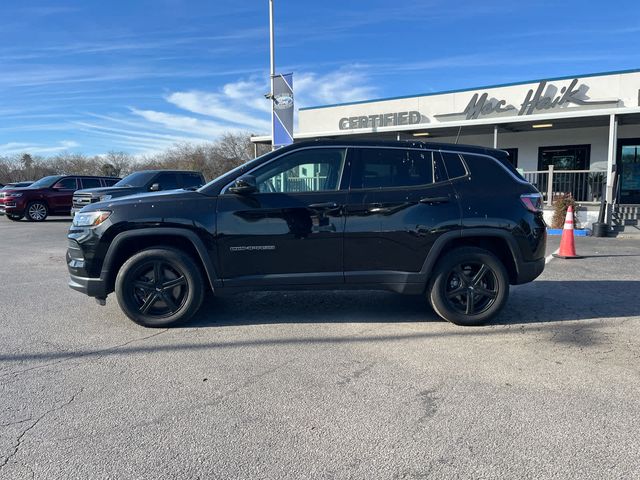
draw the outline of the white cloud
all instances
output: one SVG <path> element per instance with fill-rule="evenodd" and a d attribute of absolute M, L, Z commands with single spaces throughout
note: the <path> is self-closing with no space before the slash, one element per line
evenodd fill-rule
<path fill-rule="evenodd" d="M 0 144 L 0 154 L 5 154 L 5 155 L 25 153 L 36 154 L 41 154 L 56 153 L 81 146 L 78 142 L 69 140 L 58 141 L 57 145 L 47 145 L 18 142 L 11 142 L 3 144 Z"/>
<path fill-rule="evenodd" d="M 139 110 L 132 107 L 131 112 L 150 122 L 162 125 L 167 129 L 202 135 L 206 137 L 213 138 L 227 131 L 234 129 L 227 125 L 224 125 L 217 122 L 195 118 L 183 115 L 179 115 L 151 110 Z"/>
<path fill-rule="evenodd" d="M 294 92 L 296 97 L 297 105 L 301 107 L 350 102 L 369 99 L 376 95 L 377 89 L 370 83 L 370 79 L 360 69 L 343 69 L 325 74 L 303 73 L 294 77 Z"/>
<path fill-rule="evenodd" d="M 240 80 L 226 84 L 216 92 L 194 91 L 180 91 L 169 94 L 166 98 L 168 102 L 185 111 L 213 118 L 224 129 L 241 129 L 263 134 L 270 130 L 269 114 L 271 106 L 263 95 L 270 90 L 268 82 L 253 78 Z M 376 88 L 369 83 L 369 79 L 360 70 L 345 68 L 324 74 L 306 72 L 294 75 L 294 93 L 297 107 L 331 103 L 343 103 L 371 98 L 376 92 Z M 181 116 L 177 117 L 167 114 L 160 116 L 156 111 L 152 119 L 148 112 L 146 118 L 151 121 L 159 121 L 167 126 L 187 128 L 192 124 L 197 126 L 196 118 Z M 191 118 L 192 122 L 186 120 Z"/>
<path fill-rule="evenodd" d="M 229 132 L 248 132 L 267 135 L 270 131 L 270 102 L 263 96 L 270 89 L 265 75 L 264 79 L 254 77 L 244 78 L 228 83 L 213 91 L 191 90 L 169 92 L 164 98 L 167 102 L 166 108 L 145 108 L 141 105 L 129 107 L 129 115 L 106 115 L 94 113 L 84 113 L 93 120 L 77 120 L 73 123 L 79 131 L 110 142 L 113 148 L 131 149 L 140 153 L 151 150 L 157 151 L 174 143 L 186 141 L 197 142 L 213 141 L 222 134 Z M 373 96 L 378 92 L 360 68 L 344 68 L 326 73 L 304 72 L 294 75 L 294 89 L 297 107 L 362 100 Z"/>

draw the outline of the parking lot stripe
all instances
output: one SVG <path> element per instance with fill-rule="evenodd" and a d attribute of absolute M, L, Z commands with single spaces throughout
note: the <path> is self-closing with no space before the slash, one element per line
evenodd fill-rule
<path fill-rule="evenodd" d="M 557 254 L 559 252 L 559 248 L 558 248 L 551 254 L 546 257 L 545 258 L 545 264 L 547 264 L 554 258 L 553 255 Z"/>

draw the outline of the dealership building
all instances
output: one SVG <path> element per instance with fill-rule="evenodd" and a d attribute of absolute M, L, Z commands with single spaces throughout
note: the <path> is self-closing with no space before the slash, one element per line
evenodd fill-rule
<path fill-rule="evenodd" d="M 507 84 L 312 107 L 300 109 L 295 141 L 325 138 L 350 140 L 363 139 L 384 139 L 460 143 L 499 148 L 508 151 L 512 162 L 543 194 L 548 206 L 559 196 L 570 193 L 590 211 L 594 211 L 604 196 L 609 206 L 609 218 L 633 226 L 640 210 L 640 69 L 536 80 Z M 253 137 L 255 143 L 270 143 L 270 137 Z"/>

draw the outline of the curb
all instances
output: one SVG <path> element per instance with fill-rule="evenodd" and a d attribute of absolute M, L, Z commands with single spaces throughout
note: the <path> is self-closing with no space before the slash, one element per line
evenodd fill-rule
<path fill-rule="evenodd" d="M 591 230 L 585 229 L 575 229 L 574 232 L 574 236 L 584 237 L 589 236 L 591 236 Z M 555 229 L 547 228 L 547 234 L 552 236 L 557 235 L 562 235 L 563 229 Z"/>

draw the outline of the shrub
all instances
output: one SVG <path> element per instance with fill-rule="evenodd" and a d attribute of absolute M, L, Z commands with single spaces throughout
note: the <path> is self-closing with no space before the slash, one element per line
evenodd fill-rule
<path fill-rule="evenodd" d="M 557 229 L 562 229 L 566 218 L 566 214 L 569 206 L 573 206 L 574 215 L 573 219 L 575 223 L 575 216 L 576 204 L 574 199 L 570 193 L 554 199 L 554 213 L 552 221 L 552 228 Z"/>

